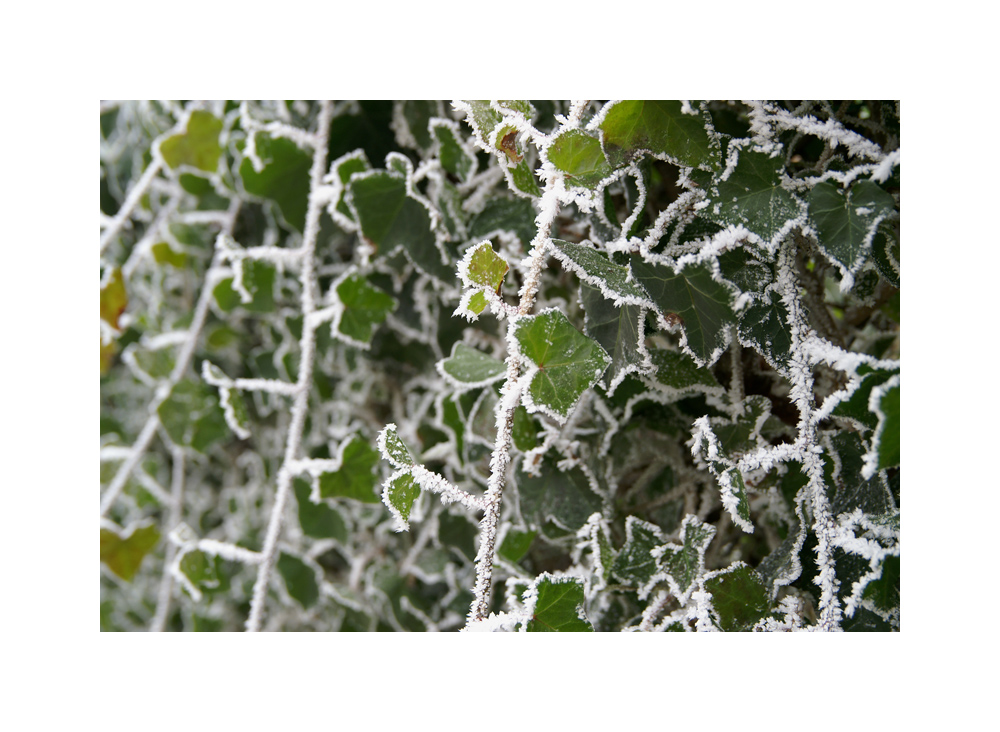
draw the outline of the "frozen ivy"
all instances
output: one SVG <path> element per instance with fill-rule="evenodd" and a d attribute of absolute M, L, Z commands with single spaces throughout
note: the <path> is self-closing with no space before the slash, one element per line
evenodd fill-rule
<path fill-rule="evenodd" d="M 101 104 L 101 627 L 108 630 L 723 631 L 899 630 L 900 624 L 900 115 L 898 102 L 402 100 L 325 102 L 114 102 Z"/>

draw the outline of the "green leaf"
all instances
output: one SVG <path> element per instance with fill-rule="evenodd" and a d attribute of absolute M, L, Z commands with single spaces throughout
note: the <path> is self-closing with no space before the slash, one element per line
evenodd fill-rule
<path fill-rule="evenodd" d="M 187 262 L 187 255 L 183 252 L 177 252 L 173 250 L 167 242 L 159 242 L 151 247 L 151 252 L 153 256 L 154 260 L 157 264 L 168 264 L 178 269 L 183 269 Z"/>
<path fill-rule="evenodd" d="M 738 337 L 743 345 L 749 345 L 764 357 L 770 365 L 781 373 L 785 373 L 792 348 L 792 336 L 789 324 L 789 316 L 786 305 L 775 291 L 769 289 L 761 299 L 756 299 L 744 310 L 740 314 L 738 320 Z"/>
<path fill-rule="evenodd" d="M 131 581 L 138 570 L 144 558 L 158 543 L 160 534 L 156 526 L 150 522 L 134 524 L 122 533 L 106 528 L 100 528 L 100 560 L 111 571 L 125 581 Z"/>
<path fill-rule="evenodd" d="M 429 125 L 432 118 L 440 114 L 439 102 L 431 100 L 406 100 L 401 102 L 402 110 L 402 117 L 410 134 L 414 139 L 419 150 L 426 151 L 430 149 L 432 141 Z"/>
<path fill-rule="evenodd" d="M 157 410 L 162 425 L 172 441 L 179 445 L 191 447 L 200 452 L 204 452 L 214 442 L 229 435 L 229 429 L 222 410 L 219 405 L 215 390 L 207 385 L 184 378 L 175 384 L 167 398 L 160 404 Z"/>
<path fill-rule="evenodd" d="M 467 182 L 476 171 L 477 162 L 474 156 L 462 143 L 460 139 L 457 125 L 450 120 L 440 119 L 432 119 L 431 124 L 431 131 L 439 146 L 438 154 L 442 167 L 463 182 Z"/>
<path fill-rule="evenodd" d="M 250 194 L 275 201 L 286 222 L 300 233 L 304 230 L 310 183 L 310 170 L 313 157 L 298 147 L 294 142 L 285 138 L 273 138 L 259 132 L 256 137 L 256 147 L 259 158 L 265 163 L 264 168 L 258 173 L 249 159 L 244 159 L 240 166 L 239 173 L 246 190 Z"/>
<path fill-rule="evenodd" d="M 188 120 L 186 131 L 168 138 L 161 143 L 160 150 L 164 160 L 170 167 L 175 169 L 185 164 L 209 172 L 216 172 L 221 154 L 219 138 L 224 123 L 207 111 L 195 110 Z"/>
<path fill-rule="evenodd" d="M 631 373 L 643 373 L 649 368 L 640 343 L 640 323 L 645 314 L 643 308 L 635 305 L 616 307 L 614 303 L 604 297 L 598 289 L 591 287 L 585 283 L 580 284 L 580 301 L 585 311 L 585 331 L 601 345 L 610 356 L 610 366 L 604 375 L 603 381 L 608 394 L 612 394 L 625 377 Z"/>
<path fill-rule="evenodd" d="M 368 442 L 355 434 L 347 440 L 340 450 L 341 466 L 337 471 L 321 473 L 318 478 L 319 494 L 321 498 L 349 498 L 366 503 L 378 503 L 379 499 L 374 490 L 377 480 L 374 469 L 379 460 L 379 452 L 371 447 Z"/>
<path fill-rule="evenodd" d="M 808 201 L 809 216 L 818 234 L 820 247 L 826 256 L 846 273 L 855 274 L 864 263 L 871 248 L 872 239 L 881 220 L 894 209 L 895 203 L 892 196 L 870 180 L 861 180 L 854 183 L 846 192 L 838 185 L 830 181 L 824 181 L 817 184 L 810 193 Z"/>
<path fill-rule="evenodd" d="M 462 388 L 469 388 L 485 386 L 502 378 L 507 370 L 504 362 L 486 355 L 476 349 L 458 341 L 454 346 L 450 357 L 442 360 L 438 364 L 438 369 L 448 381 Z"/>
<path fill-rule="evenodd" d="M 831 481 L 837 489 L 831 500 L 831 511 L 834 516 L 855 511 L 859 509 L 872 516 L 886 514 L 894 510 L 893 496 L 880 475 L 864 476 L 866 459 L 870 459 L 866 452 L 864 444 L 856 433 L 843 431 L 830 437 L 830 446 L 833 452 L 833 457 L 840 466 L 835 478 Z"/>
<path fill-rule="evenodd" d="M 178 568 L 194 588 L 184 588 L 192 591 L 195 601 L 200 600 L 199 593 L 203 591 L 219 590 L 221 583 L 218 565 L 218 558 L 211 556 L 200 550 L 194 550 L 185 552 L 178 562 Z"/>
<path fill-rule="evenodd" d="M 532 543 L 538 532 L 532 530 L 526 531 L 522 531 L 514 529 L 509 529 L 505 535 L 498 550 L 498 555 L 508 560 L 515 563 L 521 560 L 527 553 Z"/>
<path fill-rule="evenodd" d="M 380 171 L 356 177 L 348 184 L 352 205 L 364 236 L 379 248 L 380 253 L 389 254 L 397 247 L 402 247 L 417 267 L 444 282 L 450 282 L 453 278 L 453 268 L 445 263 L 443 252 L 439 247 L 432 226 L 430 214 L 424 205 L 408 194 L 406 178 L 394 172 Z"/>
<path fill-rule="evenodd" d="M 704 573 L 704 556 L 708 546 L 716 532 L 715 526 L 701 522 L 697 516 L 688 514 L 683 521 L 679 537 L 681 545 L 667 544 L 661 552 L 660 561 L 662 570 L 671 580 L 672 591 L 679 597 L 685 595 L 694 585 L 695 580 Z"/>
<path fill-rule="evenodd" d="M 407 472 L 398 475 L 387 482 L 383 494 L 383 501 L 394 515 L 404 531 L 408 528 L 408 521 L 414 502 L 420 494 L 420 487 L 411 473 Z"/>
<path fill-rule="evenodd" d="M 619 101 L 609 109 L 600 125 L 605 153 L 612 166 L 617 168 L 633 159 L 639 151 L 648 151 L 658 158 L 665 159 L 679 166 L 694 167 L 710 171 L 719 167 L 720 155 L 719 147 L 709 135 L 705 121 L 700 114 L 691 115 L 682 113 L 681 101 Z"/>
<path fill-rule="evenodd" d="M 700 366 L 711 366 L 718 359 L 728 346 L 727 329 L 735 318 L 732 305 L 733 294 L 729 287 L 714 280 L 708 264 L 689 264 L 678 272 L 666 266 L 650 264 L 637 256 L 632 259 L 632 270 L 636 278 L 649 294 L 663 317 L 678 316 L 683 330 L 682 348 L 691 355 Z"/>
<path fill-rule="evenodd" d="M 538 367 L 530 381 L 527 394 L 529 398 L 525 406 L 531 411 L 542 411 L 561 422 L 565 421 L 584 392 L 598 381 L 610 363 L 610 358 L 599 344 L 578 332 L 562 312 L 555 309 L 549 309 L 538 315 L 521 317 L 514 326 L 514 334 L 523 355 Z"/>
<path fill-rule="evenodd" d="M 577 274 L 583 282 L 600 290 L 605 297 L 614 301 L 619 308 L 622 304 L 640 305 L 650 304 L 648 294 L 631 278 L 628 267 L 613 263 L 603 254 L 592 247 L 560 240 L 552 239 L 553 255 L 569 269 Z"/>
<path fill-rule="evenodd" d="M 115 267 L 112 271 L 107 280 L 100 290 L 100 318 L 117 330 L 119 327 L 119 318 L 126 308 L 128 300 L 120 268 Z"/>
<path fill-rule="evenodd" d="M 342 187 L 335 205 L 335 209 L 338 213 L 351 221 L 355 221 L 354 215 L 344 199 L 347 191 L 347 185 L 352 174 L 370 171 L 371 167 L 365 155 L 364 150 L 359 149 L 340 157 L 331 164 L 331 171 L 335 173 Z"/>
<path fill-rule="evenodd" d="M 324 503 L 313 503 L 310 499 L 311 488 L 306 480 L 297 478 L 292 481 L 298 508 L 298 516 L 300 525 L 304 534 L 314 538 L 331 538 L 345 544 L 348 540 L 349 532 L 346 523 L 340 513 Z"/>
<path fill-rule="evenodd" d="M 698 366 L 687 354 L 665 349 L 651 349 L 649 355 L 655 369 L 655 376 L 646 380 L 656 389 L 677 396 L 693 393 L 700 393 L 718 395 L 725 393 L 725 389 L 719 383 L 710 369 Z"/>
<path fill-rule="evenodd" d="M 242 282 L 244 290 L 252 296 L 249 302 L 244 302 L 239 292 L 234 286 L 234 278 L 227 278 L 220 281 L 213 290 L 213 295 L 220 309 L 227 313 L 239 306 L 250 312 L 259 313 L 266 313 L 275 311 L 274 284 L 276 277 L 276 269 L 273 264 L 261 260 L 244 259 L 242 265 Z"/>
<path fill-rule="evenodd" d="M 880 413 L 875 435 L 879 439 L 877 469 L 879 470 L 900 465 L 900 431 L 901 427 L 900 412 L 900 387 L 897 385 L 886 390 L 876 405 Z"/>
<path fill-rule="evenodd" d="M 650 589 L 645 586 L 656 573 L 658 561 L 650 552 L 655 548 L 664 544 L 665 540 L 659 528 L 655 525 L 632 516 L 627 516 L 625 525 L 626 540 L 611 566 L 611 574 L 621 582 L 638 590 L 640 599 L 644 598 Z"/>
<path fill-rule="evenodd" d="M 344 308 L 334 322 L 334 333 L 342 335 L 350 343 L 367 347 L 370 342 L 375 327 L 386 319 L 387 315 L 397 307 L 397 300 L 383 291 L 369 284 L 363 276 L 351 275 L 339 282 L 335 289 L 337 297 Z"/>
<path fill-rule="evenodd" d="M 240 439 L 247 439 L 250 435 L 250 423 L 248 410 L 242 394 L 236 388 L 221 388 L 219 392 L 220 402 L 227 424 Z"/>
<path fill-rule="evenodd" d="M 515 167 L 509 168 L 505 171 L 509 177 L 512 187 L 512 189 L 533 197 L 541 196 L 541 191 L 537 180 L 531 167 L 526 159 L 519 162 Z"/>
<path fill-rule="evenodd" d="M 548 574 L 544 574 L 535 580 L 528 592 L 534 595 L 532 619 L 528 623 L 526 628 L 527 632 L 587 632 L 595 630 L 586 618 L 584 610 L 585 606 L 584 588 L 581 581 L 574 577 L 555 577 Z"/>
<path fill-rule="evenodd" d="M 838 403 L 833 411 L 833 415 L 847 418 L 860 425 L 874 431 L 878 424 L 878 415 L 869 409 L 869 402 L 872 390 L 888 381 L 893 375 L 898 374 L 899 370 L 875 369 L 863 364 L 857 372 L 861 379 L 858 387 L 848 400 Z"/>
<path fill-rule="evenodd" d="M 489 241 L 483 241 L 468 250 L 459 267 L 460 276 L 472 285 L 486 288 L 492 291 L 498 292 L 509 267 L 505 259 L 497 254 Z"/>
<path fill-rule="evenodd" d="M 301 559 L 285 552 L 281 552 L 276 564 L 279 573 L 284 581 L 288 594 L 305 609 L 311 608 L 319 599 L 319 586 L 315 570 Z"/>
<path fill-rule="evenodd" d="M 534 419 L 521 404 L 515 409 L 512 430 L 512 439 L 516 448 L 523 452 L 533 449 L 537 446 L 537 438 L 538 428 Z"/>
<path fill-rule="evenodd" d="M 547 152 L 548 160 L 559 170 L 565 173 L 571 184 L 578 184 L 592 189 L 610 174 L 612 170 L 604 156 L 599 139 L 581 129 L 571 129 L 560 134 L 552 143 Z"/>
<path fill-rule="evenodd" d="M 408 467 L 414 465 L 414 461 L 409 450 L 399 437 L 395 424 L 389 424 L 383 429 L 378 438 L 377 444 L 382 457 L 387 460 L 396 468 Z"/>
<path fill-rule="evenodd" d="M 522 471 L 517 474 L 517 489 L 520 512 L 525 521 L 533 528 L 541 529 L 550 521 L 568 531 L 577 531 L 584 525 L 592 514 L 601 511 L 601 497 L 595 493 L 585 472 L 579 466 L 565 472 L 559 470 L 547 459 L 538 477 L 528 475 Z"/>
<path fill-rule="evenodd" d="M 535 221 L 536 214 L 530 201 L 523 198 L 498 198 L 488 198 L 483 208 L 473 219 L 470 225 L 470 236 L 474 238 L 488 237 L 499 231 L 514 233 L 520 240 L 521 245 L 527 247 L 533 238 L 536 230 Z"/>
<path fill-rule="evenodd" d="M 769 609 L 768 594 L 760 575 L 753 569 L 740 561 L 726 569 L 714 574 L 704 582 L 706 590 L 712 594 L 714 607 L 718 615 L 719 627 L 724 631 L 749 631 L 755 623 L 766 615 Z"/>
<path fill-rule="evenodd" d="M 739 155 L 735 168 L 726 179 L 718 182 L 717 194 L 710 197 L 711 205 L 701 211 L 700 215 L 728 226 L 742 226 L 758 236 L 768 245 L 775 243 L 780 232 L 786 230 L 788 222 L 800 218 L 804 210 L 801 202 L 781 185 L 782 156 L 770 157 L 766 153 L 743 149 L 730 153 Z"/>

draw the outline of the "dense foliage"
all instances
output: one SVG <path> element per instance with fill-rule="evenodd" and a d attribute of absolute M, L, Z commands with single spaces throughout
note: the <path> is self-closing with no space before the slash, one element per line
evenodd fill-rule
<path fill-rule="evenodd" d="M 887 630 L 899 629 L 900 439 L 900 113 L 898 101 L 720 102 L 389 101 L 385 102 L 102 103 L 101 110 L 101 627 L 105 630 Z"/>

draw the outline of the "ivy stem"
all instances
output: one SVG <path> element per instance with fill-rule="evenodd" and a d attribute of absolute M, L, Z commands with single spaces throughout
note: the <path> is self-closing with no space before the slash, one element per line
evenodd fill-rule
<path fill-rule="evenodd" d="M 317 286 L 314 253 L 319 230 L 319 221 L 324 199 L 320 194 L 326 164 L 328 136 L 332 117 L 330 101 L 323 101 L 320 108 L 313 161 L 310 173 L 310 192 L 302 246 L 301 270 L 303 326 L 300 347 L 299 370 L 283 464 L 278 472 L 275 502 L 270 515 L 246 626 L 248 632 L 261 631 L 267 591 L 275 563 L 285 507 L 290 493 L 293 474 L 292 465 L 297 459 L 305 423 L 312 377 L 316 322 L 311 316 L 316 309 Z"/>
<path fill-rule="evenodd" d="M 514 413 L 519 403 L 523 385 L 520 379 L 521 362 L 511 344 L 514 337 L 514 327 L 518 317 L 528 314 L 533 307 L 539 279 L 549 252 L 551 227 L 559 211 L 559 191 L 556 178 L 549 178 L 540 203 L 540 212 L 536 218 L 537 232 L 531 243 L 529 255 L 524 261 L 526 278 L 520 292 L 520 299 L 516 316 L 509 320 L 507 331 L 508 351 L 506 376 L 496 414 L 497 434 L 491 462 L 491 472 L 484 500 L 484 515 L 480 524 L 480 541 L 476 559 L 476 581 L 473 600 L 466 627 L 470 624 L 488 618 L 493 568 L 502 497 L 510 456 L 509 452 Z"/>

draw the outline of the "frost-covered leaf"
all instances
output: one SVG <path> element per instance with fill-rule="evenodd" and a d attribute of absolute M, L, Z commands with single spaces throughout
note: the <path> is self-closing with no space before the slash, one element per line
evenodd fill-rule
<path fill-rule="evenodd" d="M 728 346 L 728 327 L 735 318 L 732 302 L 733 294 L 729 287 L 715 280 L 707 264 L 689 264 L 678 272 L 667 266 L 651 264 L 638 257 L 632 257 L 632 272 L 650 296 L 664 318 L 672 318 L 679 322 L 684 334 L 682 344 L 699 365 L 712 365 Z"/>
<path fill-rule="evenodd" d="M 655 389 L 680 396 L 685 394 L 698 393 L 721 395 L 726 391 L 718 382 L 711 370 L 705 367 L 700 367 L 686 354 L 666 349 L 650 349 L 650 359 L 655 369 L 654 376 L 646 379 Z"/>
<path fill-rule="evenodd" d="M 276 567 L 285 584 L 286 589 L 289 595 L 304 608 L 311 608 L 319 599 L 319 585 L 315 570 L 300 558 L 285 552 L 281 552 L 276 563 Z"/>
<path fill-rule="evenodd" d="M 242 439 L 248 439 L 251 434 L 248 408 L 242 394 L 238 390 L 229 388 L 220 388 L 219 393 L 220 402 L 226 422 L 236 435 Z"/>
<path fill-rule="evenodd" d="M 538 532 L 533 530 L 523 531 L 513 529 L 509 529 L 506 533 L 502 542 L 498 550 L 498 555 L 512 562 L 518 562 L 525 556 L 530 548 L 532 543 Z"/>
<path fill-rule="evenodd" d="M 640 320 L 645 314 L 644 309 L 636 305 L 625 305 L 618 307 L 597 289 L 582 282 L 580 292 L 580 300 L 585 312 L 585 332 L 601 345 L 610 356 L 610 365 L 603 378 L 606 389 L 610 395 L 629 373 L 644 373 L 649 367 L 640 343 Z"/>
<path fill-rule="evenodd" d="M 509 270 L 509 266 L 504 258 L 497 255 L 489 241 L 483 241 L 468 250 L 459 265 L 459 274 L 462 280 L 470 287 L 479 287 L 498 292 L 506 274 Z"/>
<path fill-rule="evenodd" d="M 480 351 L 461 342 L 457 342 L 454 346 L 450 357 L 438 362 L 438 370 L 451 382 L 459 388 L 472 388 L 485 386 L 496 381 L 504 376 L 506 369 L 504 362 L 486 355 Z"/>
<path fill-rule="evenodd" d="M 297 478 L 293 481 L 293 486 L 298 509 L 299 523 L 305 535 L 315 538 L 331 538 L 343 543 L 347 541 L 349 537 L 348 529 L 344 519 L 339 512 L 324 503 L 313 503 L 310 499 L 311 489 L 307 481 Z"/>
<path fill-rule="evenodd" d="M 100 289 L 100 318 L 117 330 L 119 326 L 119 318 L 126 308 L 128 300 L 120 268 L 115 267 L 111 272 L 106 281 Z"/>
<path fill-rule="evenodd" d="M 387 254 L 400 245 L 413 262 L 424 272 L 448 283 L 453 277 L 453 267 L 448 264 L 434 232 L 430 213 L 425 205 L 410 195 L 405 177 L 392 170 L 357 175 L 349 182 L 350 199 L 363 235 L 378 247 L 380 253 Z"/>
<path fill-rule="evenodd" d="M 727 226 L 742 226 L 760 237 L 766 245 L 774 243 L 779 233 L 788 229 L 788 222 L 801 218 L 804 207 L 798 199 L 781 185 L 782 156 L 771 157 L 767 154 L 749 149 L 743 149 L 732 153 L 739 156 L 735 169 L 724 179 L 717 183 L 717 195 L 711 196 L 711 204 L 701 211 L 701 215 Z"/>
<path fill-rule="evenodd" d="M 341 466 L 337 471 L 321 473 L 317 479 L 318 490 L 320 498 L 350 498 L 366 503 L 378 503 L 379 499 L 374 490 L 377 480 L 374 469 L 379 460 L 379 452 L 371 447 L 366 440 L 356 435 L 343 443 L 339 451 Z"/>
<path fill-rule="evenodd" d="M 173 250 L 167 242 L 159 242 L 152 246 L 150 250 L 154 260 L 158 264 L 168 264 L 174 268 L 181 269 L 185 267 L 187 263 L 187 255 L 183 252 Z"/>
<path fill-rule="evenodd" d="M 899 370 L 877 369 L 863 363 L 859 368 L 857 373 L 861 380 L 859 385 L 850 398 L 837 404 L 833 412 L 834 416 L 844 417 L 872 430 L 878 426 L 878 415 L 869 409 L 869 403 L 872 391 L 876 387 L 882 385 L 894 375 L 898 374 Z"/>
<path fill-rule="evenodd" d="M 261 260 L 245 259 L 241 265 L 240 287 L 236 286 L 233 278 L 226 278 L 220 281 L 213 290 L 213 296 L 219 308 L 224 312 L 231 312 L 237 307 L 241 307 L 250 312 L 259 313 L 273 312 L 275 308 L 274 293 L 274 285 L 276 277 L 276 267 L 272 264 Z M 251 297 L 248 301 L 244 298 L 247 294 Z"/>
<path fill-rule="evenodd" d="M 525 452 L 534 448 L 537 446 L 537 438 L 538 428 L 534 419 L 522 405 L 518 405 L 514 413 L 514 417 L 512 427 L 512 439 L 516 449 Z"/>
<path fill-rule="evenodd" d="M 336 296 L 342 307 L 338 317 L 331 323 L 334 333 L 344 337 L 349 343 L 367 346 L 370 342 L 374 330 L 397 306 L 397 300 L 380 289 L 371 285 L 365 277 L 352 275 L 341 280 L 335 288 Z"/>
<path fill-rule="evenodd" d="M 695 515 L 687 515 L 683 521 L 680 532 L 680 545 L 668 544 L 659 550 L 659 563 L 671 586 L 672 591 L 680 597 L 686 594 L 705 570 L 705 551 L 716 534 L 715 526 L 701 522 Z"/>
<path fill-rule="evenodd" d="M 546 573 L 537 578 L 525 594 L 525 603 L 532 616 L 526 627 L 527 632 L 589 632 L 594 630 L 585 613 L 585 599 L 583 583 L 576 577 L 556 577 Z"/>
<path fill-rule="evenodd" d="M 596 494 L 586 473 L 579 466 L 567 471 L 561 471 L 547 460 L 537 477 L 529 475 L 520 470 L 517 474 L 517 490 L 521 515 L 531 527 L 541 529 L 550 521 L 568 531 L 576 531 L 586 524 L 592 514 L 601 510 L 601 497 Z"/>
<path fill-rule="evenodd" d="M 747 308 L 740 313 L 738 320 L 738 334 L 740 342 L 757 350 L 776 370 L 783 371 L 787 367 L 788 359 L 792 349 L 792 337 L 787 307 L 775 291 L 768 289 L 761 299 L 753 301 Z"/>
<path fill-rule="evenodd" d="M 241 164 L 239 173 L 246 191 L 250 194 L 275 201 L 287 223 L 301 233 L 304 229 L 310 182 L 309 177 L 313 157 L 289 139 L 258 133 L 256 137 L 256 148 L 258 156 L 264 163 L 264 168 L 258 173 L 249 158 L 245 158 Z"/>
<path fill-rule="evenodd" d="M 644 598 L 650 589 L 645 586 L 656 573 L 658 562 L 651 552 L 657 547 L 665 543 L 659 528 L 655 525 L 629 515 L 626 520 L 626 541 L 615 557 L 611 567 L 611 574 L 624 584 L 632 586 L 639 590 L 640 599 Z"/>
<path fill-rule="evenodd" d="M 756 411 L 749 409 L 733 422 L 718 424 L 714 427 L 710 425 L 708 416 L 697 418 L 693 428 L 692 453 L 707 464 L 717 479 L 723 505 L 737 525 L 748 534 L 754 532 L 745 485 L 740 469 L 735 466 L 714 430 L 722 429 L 734 450 L 742 451 L 755 441 L 766 414 L 762 416 Z M 752 403 L 765 402 L 769 411 L 769 401 L 763 397 L 750 397 L 746 401 Z"/>
<path fill-rule="evenodd" d="M 900 417 L 900 393 L 899 378 L 896 377 L 885 385 L 875 388 L 870 399 L 870 407 L 878 416 L 878 421 L 873 438 L 873 449 L 877 443 L 877 456 L 866 456 L 866 475 L 873 475 L 875 471 L 899 465 L 901 452 L 900 437 L 901 422 Z"/>
<path fill-rule="evenodd" d="M 761 446 L 766 442 L 761 436 L 761 431 L 771 412 L 771 400 L 761 395 L 749 395 L 741 402 L 741 413 L 729 422 L 713 421 L 712 428 L 719 440 L 726 456 L 735 457 Z"/>
<path fill-rule="evenodd" d="M 183 553 L 177 563 L 177 569 L 182 576 L 182 580 L 185 587 L 196 601 L 200 600 L 203 592 L 212 592 L 221 589 L 222 582 L 219 570 L 219 558 L 208 554 L 198 549 L 193 549 Z"/>
<path fill-rule="evenodd" d="M 584 283 L 600 290 L 605 297 L 612 300 L 619 306 L 624 304 L 641 305 L 650 304 L 648 294 L 631 277 L 627 267 L 612 262 L 603 254 L 590 246 L 554 239 L 552 243 L 554 256 L 560 260 L 566 267 L 577 274 Z"/>
<path fill-rule="evenodd" d="M 718 167 L 720 154 L 718 144 L 709 135 L 705 121 L 700 114 L 685 114 L 681 102 L 669 100 L 619 101 L 608 110 L 600 125 L 603 135 L 604 150 L 612 166 L 616 167 L 631 160 L 638 151 L 648 151 L 656 157 L 668 160 L 677 165 L 712 170 Z"/>
<path fill-rule="evenodd" d="M 819 182 L 810 192 L 808 204 L 809 216 L 819 236 L 819 244 L 824 253 L 847 274 L 852 275 L 858 271 L 866 259 L 874 236 L 879 224 L 895 207 L 894 198 L 877 184 L 869 180 L 856 181 L 845 193 L 842 187 L 830 181 Z"/>
<path fill-rule="evenodd" d="M 397 520 L 397 530 L 408 530 L 408 523 L 413 504 L 420 493 L 420 486 L 416 481 L 411 473 L 400 471 L 387 481 L 383 491 L 382 500 Z"/>
<path fill-rule="evenodd" d="M 395 468 L 402 468 L 414 465 L 414 461 L 409 450 L 398 435 L 396 424 L 387 424 L 378 436 L 377 445 L 383 459 L 388 460 Z"/>
<path fill-rule="evenodd" d="M 769 609 L 769 597 L 762 580 L 756 571 L 740 561 L 726 569 L 712 574 L 704 581 L 705 589 L 712 594 L 712 603 L 718 616 L 719 627 L 724 631 L 749 631 L 755 623 L 766 615 Z"/>
<path fill-rule="evenodd" d="M 160 150 L 165 162 L 172 168 L 176 169 L 182 165 L 187 165 L 209 172 L 216 172 L 221 154 L 219 138 L 224 123 L 209 112 L 202 110 L 196 110 L 190 115 L 185 132 L 169 137 L 161 143 Z"/>
<path fill-rule="evenodd" d="M 131 581 L 138 570 L 144 558 L 158 543 L 160 536 L 158 528 L 150 522 L 130 525 L 125 531 L 120 533 L 110 528 L 100 528 L 100 560 L 112 572 L 125 581 Z"/>
<path fill-rule="evenodd" d="M 439 146 L 438 154 L 442 167 L 463 182 L 467 182 L 476 171 L 477 163 L 474 153 L 466 147 L 461 138 L 457 124 L 450 120 L 435 118 L 430 121 L 431 131 Z"/>
<path fill-rule="evenodd" d="M 535 211 L 530 201 L 523 198 L 490 198 L 479 213 L 475 216 L 470 224 L 470 236 L 477 238 L 487 237 L 499 232 L 510 232 L 516 235 L 525 247 L 535 235 Z"/>
<path fill-rule="evenodd" d="M 859 509 L 869 515 L 880 515 L 889 513 L 894 510 L 894 502 L 888 487 L 880 475 L 865 475 L 866 459 L 868 455 L 864 444 L 858 434 L 847 432 L 839 432 L 829 439 L 835 461 L 840 464 L 834 480 L 837 489 L 831 502 L 831 511 L 835 516 L 844 513 L 849 513 Z"/>
<path fill-rule="evenodd" d="M 347 191 L 347 185 L 352 174 L 370 171 L 371 167 L 366 157 L 363 150 L 356 150 L 337 159 L 331 165 L 331 171 L 335 181 L 339 184 L 337 199 L 332 205 L 337 214 L 356 224 L 353 213 L 344 199 Z"/>
<path fill-rule="evenodd" d="M 525 316 L 517 320 L 513 330 L 522 355 L 537 367 L 531 376 L 526 407 L 531 411 L 542 411 L 560 421 L 565 421 L 584 392 L 596 383 L 610 363 L 610 359 L 599 344 L 583 335 L 573 326 L 562 312 L 555 309 L 549 309 L 536 316 Z"/>
<path fill-rule="evenodd" d="M 570 129 L 557 136 L 547 150 L 548 159 L 556 168 L 566 174 L 569 183 L 593 188 L 610 174 L 612 170 L 605 157 L 598 138 L 581 129 Z"/>
<path fill-rule="evenodd" d="M 441 113 L 440 103 L 432 100 L 404 100 L 396 103 L 400 106 L 400 115 L 405 126 L 405 131 L 400 140 L 403 143 L 425 152 L 430 149 L 433 142 L 430 130 L 430 124 L 432 119 Z"/>
<path fill-rule="evenodd" d="M 204 384 L 186 378 L 176 383 L 168 396 L 159 406 L 157 410 L 162 425 L 169 436 L 176 444 L 191 447 L 200 452 L 204 452 L 214 442 L 229 435 L 229 429 L 214 389 Z"/>

